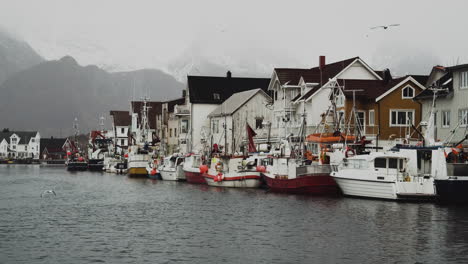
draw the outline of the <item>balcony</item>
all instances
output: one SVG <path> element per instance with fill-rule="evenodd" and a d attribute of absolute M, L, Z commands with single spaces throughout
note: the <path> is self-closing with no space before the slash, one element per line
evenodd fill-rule
<path fill-rule="evenodd" d="M 177 116 L 188 116 L 190 115 L 190 111 L 186 105 L 175 105 L 174 110 L 174 114 Z"/>

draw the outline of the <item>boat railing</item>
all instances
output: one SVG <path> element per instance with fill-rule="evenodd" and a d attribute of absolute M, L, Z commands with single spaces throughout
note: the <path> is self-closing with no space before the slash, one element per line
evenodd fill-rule
<path fill-rule="evenodd" d="M 300 166 L 296 168 L 296 173 L 297 177 L 300 177 L 304 175 L 317 174 L 327 174 L 331 173 L 332 169 L 333 168 L 329 165 L 319 165 L 313 164 L 315 165 Z"/>

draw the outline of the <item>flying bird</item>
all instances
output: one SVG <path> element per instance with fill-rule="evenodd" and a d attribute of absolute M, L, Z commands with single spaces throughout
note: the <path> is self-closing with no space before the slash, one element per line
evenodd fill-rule
<path fill-rule="evenodd" d="M 45 191 L 41 193 L 41 198 L 45 195 L 54 194 L 52 195 L 56 196 L 56 194 L 54 190 L 45 190 Z"/>
<path fill-rule="evenodd" d="M 374 30 L 373 29 L 383 28 L 385 30 L 389 28 L 390 27 L 396 27 L 401 25 L 399 24 L 391 24 L 387 25 L 384 25 L 372 27 L 370 29 Z"/>

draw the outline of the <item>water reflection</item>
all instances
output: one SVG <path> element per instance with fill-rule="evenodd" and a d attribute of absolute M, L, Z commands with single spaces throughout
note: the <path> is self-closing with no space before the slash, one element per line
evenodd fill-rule
<path fill-rule="evenodd" d="M 55 169 L 30 166 L 0 166 L 0 249 L 0 263 L 79 263 L 88 262 L 135 263 L 152 262 L 225 263 L 373 263 L 377 262 L 424 263 L 458 263 L 467 261 L 468 242 L 467 207 L 442 206 L 426 203 L 419 204 L 332 197 L 290 195 L 269 193 L 259 189 L 226 189 L 185 183 L 131 178 L 121 175 L 80 172 L 74 174 L 66 172 L 64 168 Z M 38 193 L 53 188 L 57 193 L 57 199 L 40 199 Z"/>

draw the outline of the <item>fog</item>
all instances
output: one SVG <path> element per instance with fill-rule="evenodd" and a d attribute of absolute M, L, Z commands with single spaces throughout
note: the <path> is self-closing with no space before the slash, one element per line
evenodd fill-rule
<path fill-rule="evenodd" d="M 326 55 L 328 62 L 359 56 L 377 69 L 390 68 L 397 74 L 416 73 L 428 73 L 433 64 L 449 65 L 468 61 L 466 50 L 468 42 L 466 13 L 468 1 L 377 1 L 373 0 L 357 1 L 258 1 L 245 0 L 231 1 L 212 0 L 188 1 L 173 1 L 59 0 L 1 0 L 0 23 L 1 27 L 24 39 L 46 59 L 57 59 L 65 55 L 71 55 L 81 64 L 95 64 L 111 71 L 130 70 L 142 68 L 157 68 L 173 74 L 180 79 L 188 73 L 197 74 L 214 74 L 229 69 L 238 74 L 258 76 L 270 75 L 273 67 L 310 67 L 318 65 L 318 55 Z M 370 30 L 369 27 L 399 23 L 398 27 Z"/>

